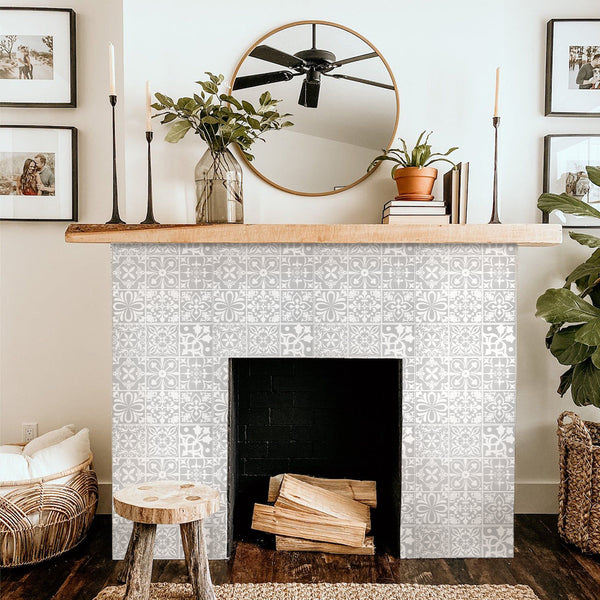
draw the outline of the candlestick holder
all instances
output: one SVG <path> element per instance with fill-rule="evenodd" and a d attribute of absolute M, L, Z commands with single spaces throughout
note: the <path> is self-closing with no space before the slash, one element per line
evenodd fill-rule
<path fill-rule="evenodd" d="M 152 182 L 151 159 L 151 143 L 153 139 L 153 131 L 146 131 L 147 151 L 147 162 L 148 160 L 147 174 L 148 178 L 147 183 L 147 191 L 148 195 L 147 204 L 147 212 L 145 220 L 142 221 L 141 224 L 160 224 L 155 219 L 153 213 L 153 205 Z"/>
<path fill-rule="evenodd" d="M 117 101 L 117 97 L 116 94 L 110 94 L 109 97 L 110 104 L 112 108 L 112 140 L 113 162 L 113 199 L 112 216 L 110 220 L 105 223 L 108 224 L 124 224 L 125 222 L 120 218 L 118 204 L 118 193 L 117 172 L 116 149 L 116 113 L 115 109 Z"/>
<path fill-rule="evenodd" d="M 497 171 L 498 153 L 498 131 L 500 123 L 500 117 L 494 116 L 492 121 L 494 129 L 494 163 L 493 186 L 493 194 L 492 215 L 489 224 L 501 224 L 498 214 L 498 175 Z"/>

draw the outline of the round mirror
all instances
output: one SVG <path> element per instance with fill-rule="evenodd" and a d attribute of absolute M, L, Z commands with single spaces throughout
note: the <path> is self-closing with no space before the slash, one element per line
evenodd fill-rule
<path fill-rule="evenodd" d="M 275 187 L 294 194 L 316 196 L 336 193 L 354 186 L 367 176 L 367 169 L 373 158 L 392 145 L 398 121 L 398 94 L 391 68 L 373 45 L 357 33 L 343 26 L 323 21 L 304 21 L 285 25 L 265 35 L 248 50 L 236 68 L 233 77 L 232 93 L 237 98 L 257 105 L 260 95 L 268 90 L 274 98 L 281 99 L 278 109 L 280 113 L 289 113 L 293 126 L 264 134 L 266 143 L 256 142 L 252 149 L 255 159 L 247 164 L 258 176 Z"/>

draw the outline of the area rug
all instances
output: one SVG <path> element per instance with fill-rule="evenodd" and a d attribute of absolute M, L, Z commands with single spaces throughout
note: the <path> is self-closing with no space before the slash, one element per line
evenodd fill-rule
<path fill-rule="evenodd" d="M 384 584 L 329 584 L 325 583 L 311 584 L 288 584 L 265 583 L 261 584 L 231 584 L 215 586 L 216 600 L 540 600 L 528 586 L 518 585 L 442 585 Z M 151 586 L 150 600 L 192 600 L 191 587 L 187 584 L 158 583 Z M 122 600 L 125 592 L 125 586 L 106 587 L 94 600 Z"/>

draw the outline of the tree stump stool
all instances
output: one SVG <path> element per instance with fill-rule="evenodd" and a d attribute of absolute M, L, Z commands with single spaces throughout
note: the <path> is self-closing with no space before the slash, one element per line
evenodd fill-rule
<path fill-rule="evenodd" d="M 114 495 L 114 509 L 118 515 L 134 522 L 133 529 L 119 581 L 126 584 L 126 592 L 124 600 L 148 600 L 149 596 L 154 544 L 157 524 L 179 524 L 187 568 L 193 591 L 193 597 L 197 600 L 216 600 L 211 581 L 202 525 L 202 520 L 215 512 L 219 506 L 219 495 L 218 490 L 193 482 L 156 481 L 132 486 L 121 490 Z"/>

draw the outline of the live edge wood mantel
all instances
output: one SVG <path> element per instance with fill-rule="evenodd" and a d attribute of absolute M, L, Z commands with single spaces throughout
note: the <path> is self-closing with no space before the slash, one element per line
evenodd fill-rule
<path fill-rule="evenodd" d="M 66 229 L 65 240 L 71 243 L 232 243 L 241 244 L 296 243 L 359 244 L 363 243 L 434 244 L 513 244 L 523 246 L 552 246 L 562 243 L 562 226 L 553 224 L 509 224 L 493 225 L 479 224 L 457 225 L 321 224 L 284 224 L 204 225 L 181 224 L 165 225 L 114 225 L 72 224 Z"/>

